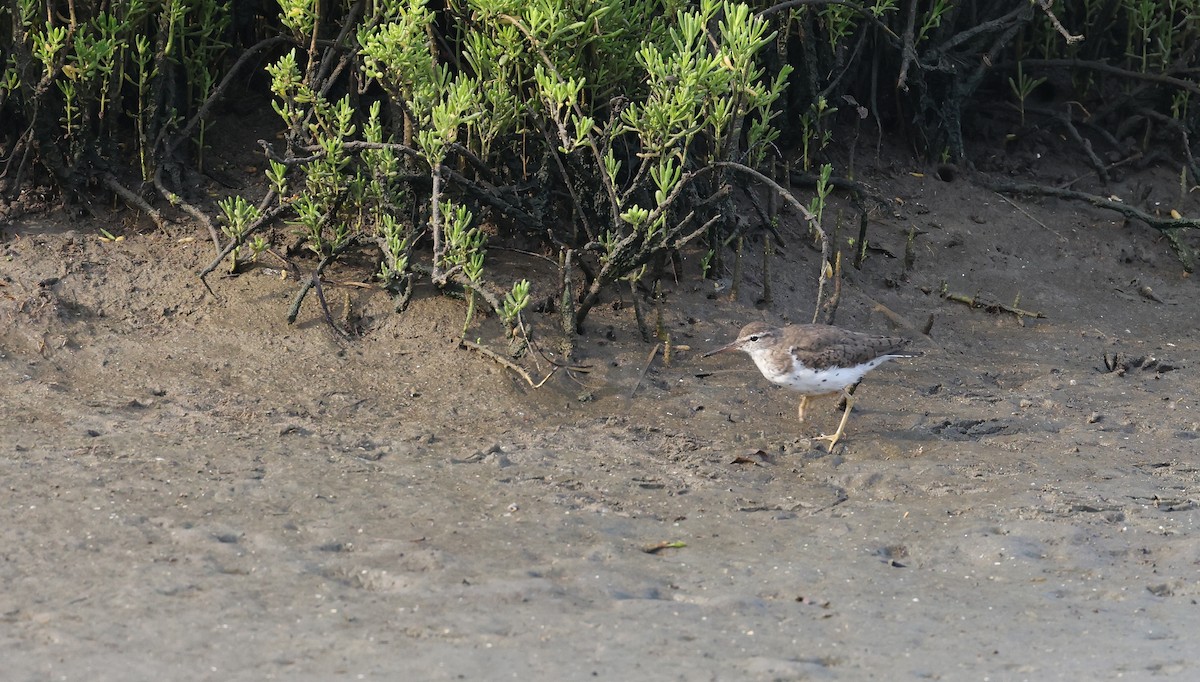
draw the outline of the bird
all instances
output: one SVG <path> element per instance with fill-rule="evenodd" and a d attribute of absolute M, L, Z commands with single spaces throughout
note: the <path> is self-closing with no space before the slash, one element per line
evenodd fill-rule
<path fill-rule="evenodd" d="M 727 351 L 740 350 L 750 355 L 766 380 L 801 394 L 798 411 L 799 421 L 804 422 L 808 398 L 841 392 L 847 404 L 837 429 L 833 435 L 821 435 L 817 439 L 828 441 L 831 452 L 843 435 L 854 401 L 849 389 L 860 381 L 865 374 L 888 360 L 921 356 L 920 352 L 902 350 L 910 343 L 907 338 L 871 335 L 825 324 L 800 324 L 776 328 L 762 322 L 752 322 L 743 327 L 735 341 L 703 354 L 708 357 Z"/>

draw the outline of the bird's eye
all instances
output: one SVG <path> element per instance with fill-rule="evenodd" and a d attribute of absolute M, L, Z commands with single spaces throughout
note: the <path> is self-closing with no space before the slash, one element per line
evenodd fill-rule
<path fill-rule="evenodd" d="M 749 337 L 750 342 L 751 341 L 755 341 L 759 340 L 759 336 L 757 335 L 753 335 Z"/>

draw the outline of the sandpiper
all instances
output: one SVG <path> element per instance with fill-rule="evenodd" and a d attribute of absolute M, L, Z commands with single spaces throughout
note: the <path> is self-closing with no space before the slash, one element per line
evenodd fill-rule
<path fill-rule="evenodd" d="M 849 389 L 860 381 L 865 374 L 886 361 L 896 358 L 920 356 L 920 352 L 900 352 L 910 341 L 899 337 L 876 336 L 852 331 L 829 325 L 805 324 L 775 328 L 761 322 L 752 322 L 743 328 L 735 341 L 704 354 L 704 358 L 728 350 L 740 350 L 749 354 L 765 377 L 771 382 L 802 394 L 798 411 L 800 421 L 804 421 L 806 402 L 812 397 L 840 392 L 845 396 L 846 406 L 835 434 L 818 436 L 819 440 L 827 440 L 831 451 L 843 434 L 854 400 Z"/>

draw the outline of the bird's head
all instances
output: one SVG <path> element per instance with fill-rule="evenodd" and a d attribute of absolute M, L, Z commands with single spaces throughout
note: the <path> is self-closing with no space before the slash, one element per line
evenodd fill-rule
<path fill-rule="evenodd" d="M 726 345 L 705 353 L 703 357 L 708 357 L 725 351 L 738 350 L 749 352 L 755 349 L 760 348 L 769 343 L 776 337 L 778 330 L 762 322 L 752 322 L 743 327 L 736 340 Z"/>

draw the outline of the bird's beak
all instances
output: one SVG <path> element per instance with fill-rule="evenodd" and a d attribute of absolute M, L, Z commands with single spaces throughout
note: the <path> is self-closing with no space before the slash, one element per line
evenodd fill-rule
<path fill-rule="evenodd" d="M 702 357 L 709 357 L 724 352 L 738 349 L 740 345 L 739 340 L 735 340 L 735 341 L 715 349 L 703 354 Z"/>

